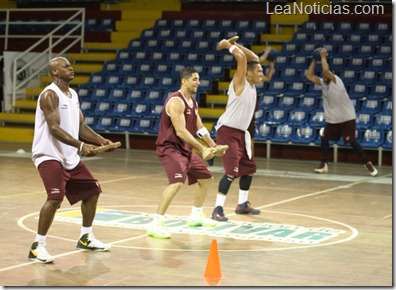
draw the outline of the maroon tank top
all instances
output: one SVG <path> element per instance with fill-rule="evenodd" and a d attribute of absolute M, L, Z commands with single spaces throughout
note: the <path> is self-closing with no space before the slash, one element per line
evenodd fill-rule
<path fill-rule="evenodd" d="M 166 106 L 170 99 L 175 98 L 179 98 L 183 102 L 185 107 L 184 111 L 184 115 L 186 124 L 186 129 L 194 136 L 196 132 L 197 128 L 196 129 L 198 110 L 198 106 L 196 100 L 192 96 L 192 106 L 189 105 L 184 97 L 180 91 L 178 91 L 171 94 L 165 101 L 160 120 L 160 124 L 157 138 L 155 144 L 158 146 L 171 146 L 175 147 L 183 153 L 190 155 L 192 148 L 189 144 L 187 144 L 176 135 L 175 129 L 172 124 L 170 116 L 166 113 Z"/>

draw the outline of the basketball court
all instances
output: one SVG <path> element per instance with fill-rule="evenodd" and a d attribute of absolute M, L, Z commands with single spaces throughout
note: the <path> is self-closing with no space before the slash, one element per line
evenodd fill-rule
<path fill-rule="evenodd" d="M 362 165 L 351 163 L 329 163 L 329 173 L 321 175 L 313 172 L 320 162 L 292 160 L 257 159 L 258 171 L 253 180 L 249 198 L 252 206 L 261 210 L 261 214 L 256 216 L 235 215 L 234 210 L 237 202 L 238 180 L 232 184 L 224 209 L 229 221 L 212 228 L 188 228 L 184 222 L 191 210 L 195 187 L 184 186 L 167 211 L 167 225 L 173 236 L 168 241 L 145 236 L 145 231 L 155 212 L 162 192 L 167 184 L 167 179 L 154 151 L 128 150 L 121 149 L 100 154 L 96 157 L 83 159 L 102 187 L 94 228 L 95 237 L 113 246 L 109 252 L 84 252 L 75 249 L 81 226 L 80 202 L 72 207 L 65 199 L 55 218 L 47 237 L 47 251 L 56 258 L 53 264 L 40 264 L 28 261 L 27 256 L 36 233 L 39 211 L 45 200 L 45 193 L 40 177 L 31 160 L 30 146 L 17 144 L 0 144 L 0 180 L 2 185 L 0 211 L 3 238 L 1 242 L 0 282 L 4 286 L 254 286 L 392 286 L 392 235 L 393 208 L 392 189 L 392 166 L 380 166 L 378 177 L 371 177 Z M 221 160 L 217 158 L 210 169 L 215 176 L 205 203 L 204 211 L 209 217 L 214 206 L 218 183 L 222 175 Z M 207 267 L 217 267 L 221 272 L 221 278 L 208 280 Z M 218 253 L 219 264 L 214 266 L 208 257 Z M 218 251 L 210 251 L 215 242 Z"/>

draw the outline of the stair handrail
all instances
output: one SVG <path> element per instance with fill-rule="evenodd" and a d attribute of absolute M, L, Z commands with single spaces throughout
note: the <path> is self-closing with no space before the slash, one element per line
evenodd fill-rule
<path fill-rule="evenodd" d="M 17 76 L 32 64 L 44 55 L 48 54 L 48 60 L 52 59 L 53 49 L 65 39 L 74 39 L 73 41 L 59 52 L 57 54 L 61 55 L 68 51 L 72 47 L 80 41 L 80 50 L 83 46 L 85 27 L 85 8 L 63 8 L 62 11 L 77 11 L 67 19 L 52 30 L 33 45 L 13 59 L 12 82 L 12 111 L 16 104 L 16 97 L 18 89 L 19 89 L 42 71 L 48 64 L 43 65 L 31 74 L 20 83 L 17 86 L 16 82 Z M 11 36 L 9 33 L 9 23 L 16 24 L 26 23 L 27 22 L 15 21 L 10 21 L 10 13 L 13 11 L 38 11 L 42 13 L 44 11 L 59 11 L 59 9 L 50 8 L 46 9 L 6 9 L 5 36 L 5 48 L 8 44 L 8 40 Z M 37 47 L 37 46 L 46 41 L 48 41 L 48 47 L 26 63 L 21 68 L 17 69 L 17 61 Z M 69 31 L 61 36 L 54 34 L 64 27 L 71 24 L 74 25 Z M 47 21 L 40 22 L 33 22 L 38 24 L 54 24 L 59 22 Z M 36 38 L 41 37 L 40 35 L 30 35 L 30 38 Z M 80 29 L 80 34 L 72 35 L 72 33 Z M 14 35 L 15 38 L 26 37 L 22 35 Z M 29 21 L 29 24 L 34 23 Z M 0 22 L 1 24 L 5 22 Z"/>

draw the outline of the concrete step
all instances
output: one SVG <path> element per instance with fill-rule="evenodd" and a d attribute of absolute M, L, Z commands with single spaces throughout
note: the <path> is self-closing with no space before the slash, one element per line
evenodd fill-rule
<path fill-rule="evenodd" d="M 127 45 L 123 42 L 117 43 L 119 42 L 104 42 L 106 43 L 98 42 L 85 42 L 83 48 L 83 50 L 88 51 L 93 51 L 112 52 L 116 52 L 117 50 L 127 48 Z"/>
<path fill-rule="evenodd" d="M 162 17 L 162 10 L 154 9 L 150 10 L 123 10 L 121 15 L 121 19 L 125 21 L 127 20 L 131 21 L 154 21 Z"/>
<path fill-rule="evenodd" d="M 34 128 L 25 128 L 5 127 L 0 127 L 0 142 L 15 142 L 28 143 L 32 143 L 34 135 Z"/>
<path fill-rule="evenodd" d="M 151 20 L 152 19 L 148 20 L 125 20 L 117 21 L 115 25 L 115 30 L 118 32 L 137 32 L 141 33 L 144 29 L 152 28 L 155 24 L 155 19 Z"/>
<path fill-rule="evenodd" d="M 76 86 L 88 83 L 90 76 L 88 75 L 76 75 L 72 81 L 73 85 Z M 40 79 L 41 86 L 45 87 L 46 86 L 53 82 L 51 76 L 41 76 Z"/>
<path fill-rule="evenodd" d="M 141 32 L 111 32 L 111 42 L 123 43 L 123 44 L 127 46 L 132 39 L 135 39 L 140 37 L 141 36 Z"/>
<path fill-rule="evenodd" d="M 95 64 L 91 63 L 85 64 L 85 63 L 83 64 L 74 64 L 72 65 L 74 70 L 77 75 L 81 73 L 90 73 L 102 71 L 103 67 L 103 64 Z"/>
<path fill-rule="evenodd" d="M 225 110 L 225 108 L 199 108 L 198 110 L 200 115 L 202 119 L 211 119 L 211 120 L 219 118 L 224 112 Z"/>
<path fill-rule="evenodd" d="M 14 108 L 18 111 L 34 111 L 36 110 L 37 102 L 36 100 L 16 100 Z"/>
<path fill-rule="evenodd" d="M 218 95 L 208 94 L 206 97 L 206 104 L 214 108 L 215 105 L 226 105 L 228 100 L 228 96 L 226 95 Z"/>
<path fill-rule="evenodd" d="M 82 62 L 86 63 L 93 62 L 102 63 L 109 60 L 114 60 L 116 56 L 115 52 L 100 53 L 96 52 L 98 53 L 69 53 L 68 52 L 67 57 L 72 64 L 72 66 L 74 62 Z"/>
<path fill-rule="evenodd" d="M 33 113 L 0 113 L 0 123 L 9 124 L 34 124 L 35 116 L 35 114 Z"/>
<path fill-rule="evenodd" d="M 123 2 L 111 4 L 105 3 L 101 3 L 101 10 L 138 10 L 151 10 L 155 9 L 171 11 L 181 11 L 181 5 L 180 0 L 149 0 L 151 1 L 144 0 L 138 1 L 140 0 L 132 0 L 134 1 Z"/>

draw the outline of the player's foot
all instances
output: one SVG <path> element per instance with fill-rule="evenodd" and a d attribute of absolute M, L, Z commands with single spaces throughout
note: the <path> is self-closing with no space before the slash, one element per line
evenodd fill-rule
<path fill-rule="evenodd" d="M 82 250 L 104 251 L 108 251 L 111 247 L 111 245 L 100 242 L 102 241 L 97 240 L 93 234 L 94 233 L 87 233 L 82 235 L 79 239 L 77 243 L 76 248 Z"/>
<path fill-rule="evenodd" d="M 228 221 L 228 219 L 224 214 L 223 208 L 222 206 L 218 206 L 216 207 L 215 207 L 212 213 L 211 219 L 212 217 L 212 219 L 217 221 L 224 222 Z"/>
<path fill-rule="evenodd" d="M 314 172 L 319 173 L 328 173 L 328 166 L 326 162 L 321 162 L 320 166 L 314 170 Z"/>
<path fill-rule="evenodd" d="M 238 204 L 235 210 L 235 213 L 238 214 L 251 214 L 255 215 L 260 214 L 261 211 L 257 209 L 250 207 L 250 202 L 248 201 L 245 202 L 241 204 Z"/>
<path fill-rule="evenodd" d="M 171 233 L 167 230 L 166 225 L 164 221 L 159 221 L 150 225 L 146 232 L 147 235 L 156 238 L 163 239 L 167 239 L 171 238 Z"/>
<path fill-rule="evenodd" d="M 371 162 L 367 162 L 369 163 L 365 164 L 365 167 L 369 172 L 371 176 L 377 176 L 378 172 L 378 170 L 373 166 Z"/>
<path fill-rule="evenodd" d="M 202 211 L 199 213 L 192 214 L 188 217 L 187 221 L 187 225 L 190 227 L 202 226 L 207 227 L 213 227 L 217 225 L 217 222 L 211 219 L 208 219 L 203 211 Z"/>
<path fill-rule="evenodd" d="M 37 241 L 33 243 L 29 252 L 28 259 L 32 261 L 35 261 L 41 263 L 49 263 L 53 262 L 55 258 L 49 254 L 47 250 L 46 249 L 46 243 L 44 242 L 39 242 Z"/>

